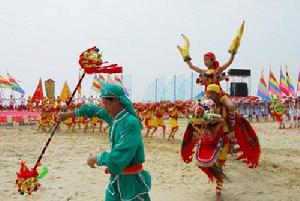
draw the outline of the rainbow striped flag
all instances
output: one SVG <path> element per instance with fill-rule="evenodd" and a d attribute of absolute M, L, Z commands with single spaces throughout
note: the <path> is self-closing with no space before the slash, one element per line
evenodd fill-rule
<path fill-rule="evenodd" d="M 11 89 L 12 87 L 9 81 L 7 81 L 4 77 L 0 75 L 0 87 L 2 88 Z"/>
<path fill-rule="evenodd" d="M 115 76 L 115 83 L 121 86 L 123 89 L 126 95 L 126 96 L 130 96 L 129 95 L 128 91 L 126 87 L 121 79 L 122 78 L 119 78 L 116 74 Z"/>
<path fill-rule="evenodd" d="M 11 89 L 14 91 L 16 91 L 24 95 L 25 93 L 25 92 L 19 85 L 16 81 L 11 75 L 7 73 L 9 82 L 11 86 Z"/>
<path fill-rule="evenodd" d="M 289 94 L 293 96 L 297 96 L 296 95 L 294 88 L 294 87 L 288 73 L 287 68 L 286 69 L 286 79 L 287 81 Z"/>
<path fill-rule="evenodd" d="M 289 96 L 288 84 L 286 79 L 283 73 L 282 74 L 282 69 L 280 69 L 280 88 L 283 93 L 287 96 Z"/>
<path fill-rule="evenodd" d="M 92 86 L 92 90 L 96 92 L 96 93 L 100 93 L 101 85 L 99 80 L 96 74 L 95 73 L 93 82 Z"/>
<path fill-rule="evenodd" d="M 109 84 L 115 84 L 114 80 L 112 79 L 110 75 L 108 75 L 107 78 L 106 83 Z"/>
<path fill-rule="evenodd" d="M 268 86 L 269 92 L 271 92 L 273 94 L 278 95 L 276 96 L 282 97 L 282 93 L 280 89 L 279 85 L 275 77 L 271 71 L 270 69 L 269 80 L 269 88 Z"/>
<path fill-rule="evenodd" d="M 105 79 L 102 74 L 99 74 L 99 78 L 98 78 L 101 85 L 105 84 L 106 83 Z"/>
<path fill-rule="evenodd" d="M 300 91 L 300 72 L 299 70 L 298 77 L 297 90 L 299 93 Z"/>
<path fill-rule="evenodd" d="M 261 97 L 262 99 L 267 101 L 268 102 L 270 101 L 269 92 L 267 86 L 265 82 L 264 76 L 264 72 L 262 69 L 260 81 L 258 89 L 257 96 Z"/>

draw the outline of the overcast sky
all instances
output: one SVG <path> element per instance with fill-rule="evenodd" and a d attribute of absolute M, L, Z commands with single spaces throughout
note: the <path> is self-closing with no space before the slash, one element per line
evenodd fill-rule
<path fill-rule="evenodd" d="M 55 93 L 59 93 L 65 80 L 69 83 L 71 91 L 78 80 L 78 56 L 84 50 L 95 45 L 103 52 L 103 58 L 113 63 L 117 63 L 124 67 L 124 74 L 132 75 L 133 100 L 141 100 L 148 85 L 157 77 L 187 74 L 191 72 L 182 60 L 175 46 L 183 43 L 180 33 L 184 33 L 189 37 L 191 44 L 190 52 L 194 65 L 204 66 L 202 55 L 208 51 L 213 51 L 222 65 L 229 57 L 227 50 L 243 19 L 245 22 L 245 30 L 240 49 L 231 68 L 247 68 L 252 70 L 251 90 L 252 94 L 256 94 L 260 73 L 262 66 L 268 73 L 270 66 L 278 78 L 279 68 L 287 63 L 292 80 L 295 86 L 300 66 L 299 62 L 300 44 L 300 28 L 299 24 L 300 14 L 300 1 L 296 0 L 252 0 L 246 1 L 234 0 L 228 1 L 174 0 L 49 0 L 1 0 L 0 13 L 0 75 L 6 75 L 5 67 L 16 79 L 21 81 L 20 85 L 25 89 L 27 95 L 32 95 L 40 77 L 44 81 L 49 78 L 55 79 L 57 87 Z M 92 75 L 84 80 L 83 88 L 85 94 L 89 95 L 92 79 Z"/>

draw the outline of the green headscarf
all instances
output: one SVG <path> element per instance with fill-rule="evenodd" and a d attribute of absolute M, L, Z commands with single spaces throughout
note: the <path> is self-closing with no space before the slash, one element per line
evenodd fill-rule
<path fill-rule="evenodd" d="M 124 107 L 126 111 L 133 115 L 138 119 L 139 119 L 136 114 L 134 107 L 132 103 L 127 97 L 123 89 L 120 85 L 112 84 L 106 84 L 102 86 L 101 91 L 101 97 L 105 98 L 106 97 L 118 97 L 118 98 L 120 102 Z"/>

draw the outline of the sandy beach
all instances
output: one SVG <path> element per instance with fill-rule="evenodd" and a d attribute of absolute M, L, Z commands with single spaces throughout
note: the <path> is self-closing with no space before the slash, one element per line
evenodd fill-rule
<path fill-rule="evenodd" d="M 22 126 L 8 127 L 1 126 L 0 131 L 0 149 L 1 153 L 0 160 L 0 194 L 1 200 L 29 200 L 60 201 L 104 200 L 104 195 L 109 175 L 104 174 L 103 167 L 92 169 L 87 166 L 86 159 L 89 153 L 95 153 L 108 149 L 109 145 L 107 135 L 96 132 L 83 133 L 81 129 L 74 133 L 62 132 L 56 133 L 43 158 L 42 163 L 49 168 L 49 173 L 41 182 L 41 189 L 29 196 L 23 196 L 18 193 L 15 185 L 16 173 L 19 169 L 20 160 L 24 160 L 33 167 L 50 134 L 36 131 L 36 126 Z M 226 164 L 225 173 L 231 181 L 225 183 L 223 192 L 224 200 L 237 201 L 295 201 L 300 199 L 300 129 L 292 129 L 278 130 L 276 121 L 269 123 L 253 123 L 261 143 L 262 151 L 259 168 L 253 170 L 248 168 L 242 163 L 230 157 Z M 182 161 L 180 155 L 181 137 L 185 127 L 183 121 L 175 140 L 169 141 L 161 139 L 159 131 L 154 138 L 144 138 L 146 158 L 145 169 L 149 170 L 152 176 L 152 183 L 151 198 L 155 201 L 199 201 L 214 200 L 215 188 L 214 184 L 209 184 L 206 175 L 192 163 L 186 164 Z"/>

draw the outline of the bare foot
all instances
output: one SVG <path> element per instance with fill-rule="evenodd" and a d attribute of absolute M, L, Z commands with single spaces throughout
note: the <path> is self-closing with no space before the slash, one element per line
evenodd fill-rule
<path fill-rule="evenodd" d="M 223 201 L 222 195 L 221 192 L 217 192 L 216 195 L 216 201 Z"/>

